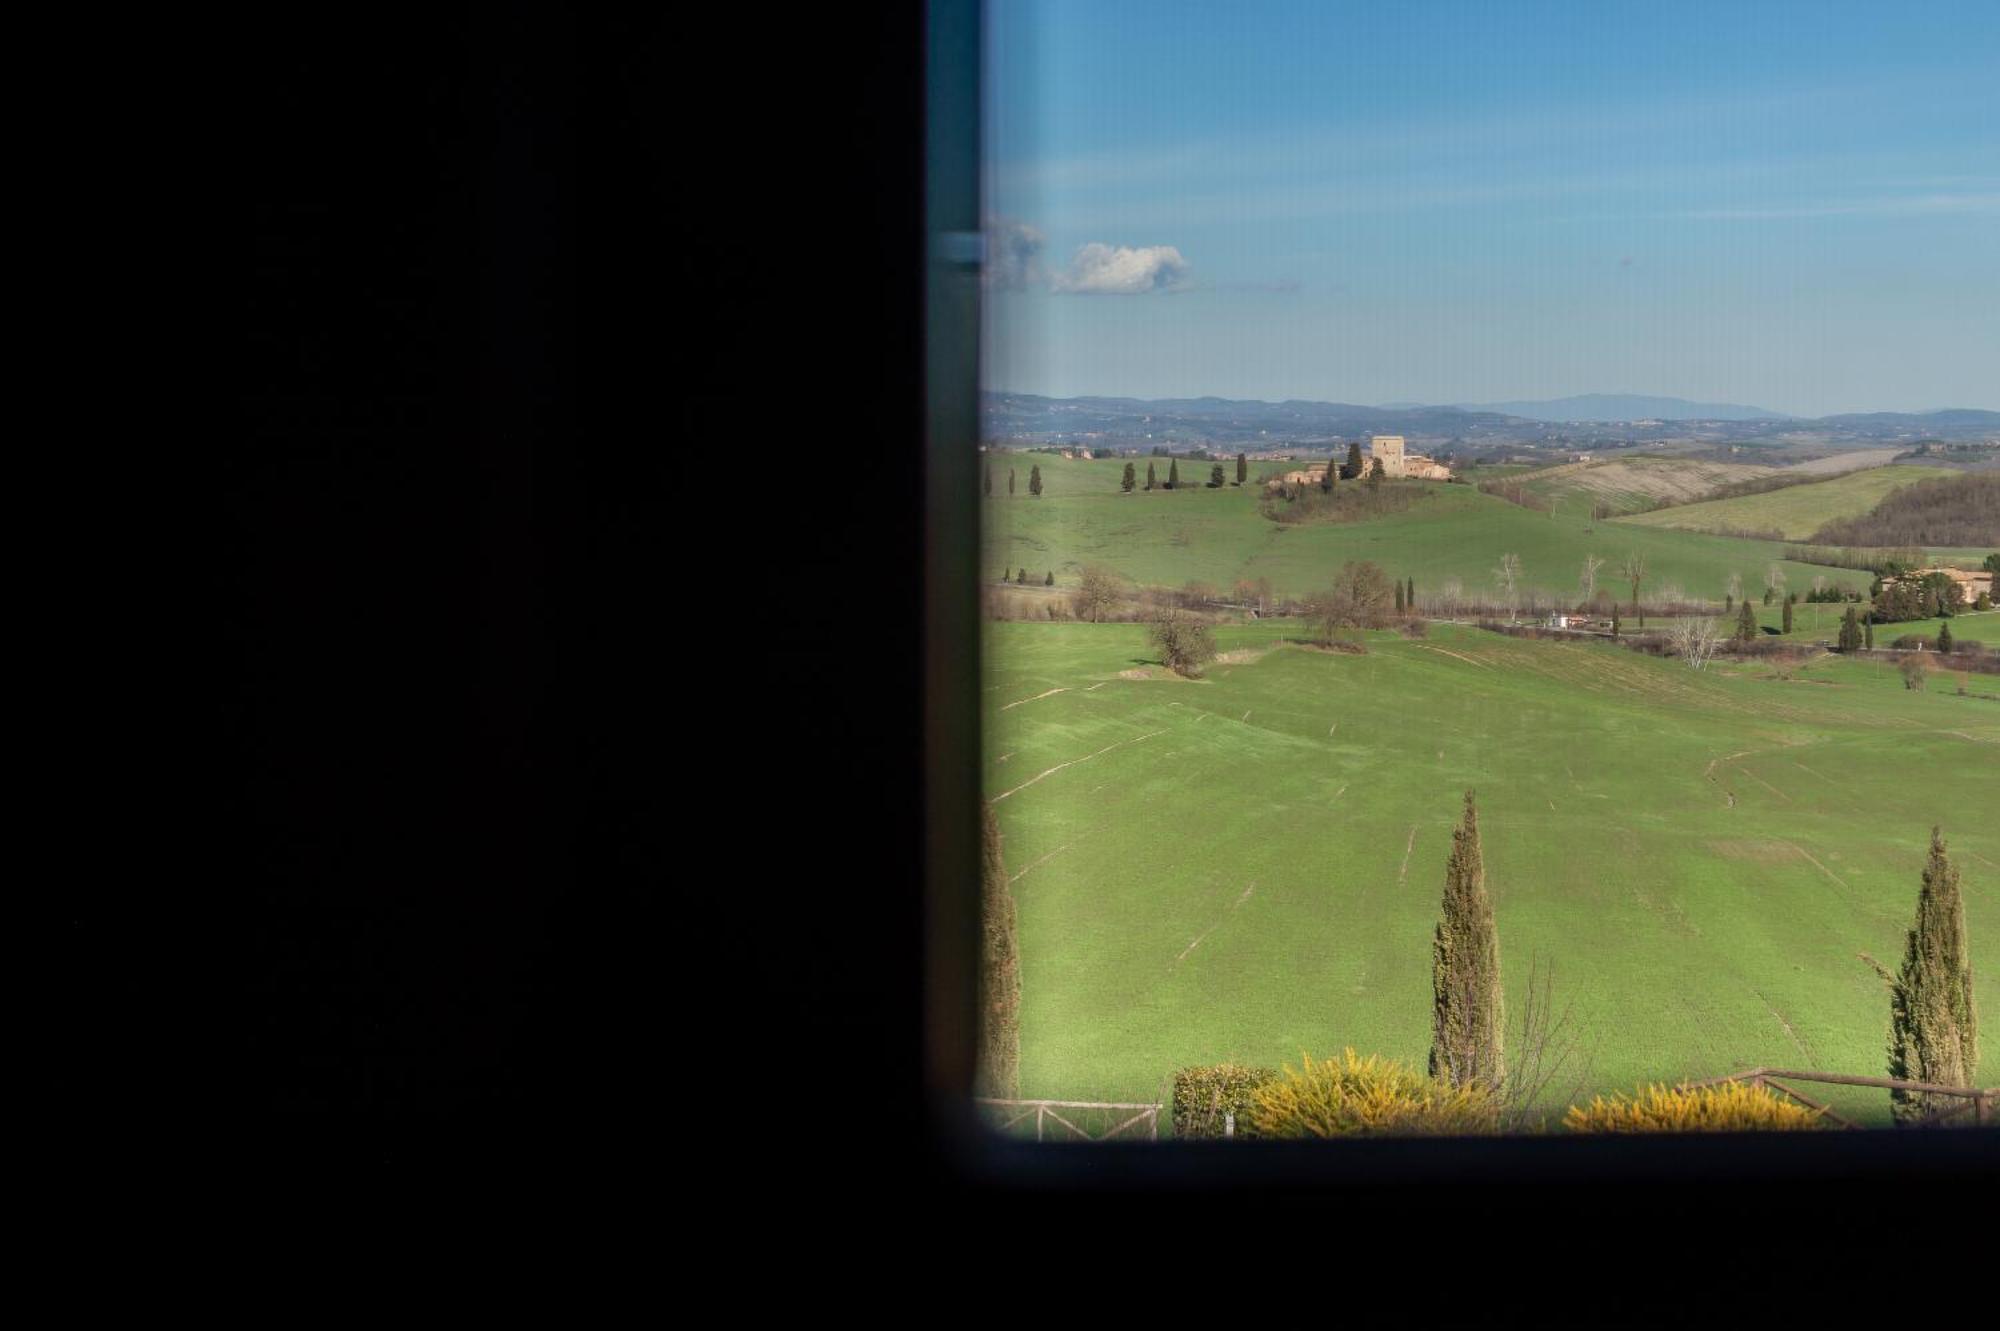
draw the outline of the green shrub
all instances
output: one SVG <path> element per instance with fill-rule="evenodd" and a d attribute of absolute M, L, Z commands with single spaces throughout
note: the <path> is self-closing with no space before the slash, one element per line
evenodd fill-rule
<path fill-rule="evenodd" d="M 1235 1115 L 1235 1136 L 1253 1135 L 1246 1122 L 1251 1097 L 1257 1088 L 1277 1078 L 1275 1070 L 1228 1064 L 1184 1068 L 1174 1074 L 1172 1100 L 1173 1134 L 1182 1138 L 1223 1138 L 1227 1114 Z"/>
<path fill-rule="evenodd" d="M 1247 1118 L 1256 1136 L 1292 1138 L 1318 1138 L 1355 1135 L 1486 1135 L 1498 1132 L 1500 1103 L 1490 1090 L 1476 1083 L 1457 1088 L 1427 1077 L 1402 1064 L 1372 1056 L 1362 1059 L 1348 1048 L 1339 1059 L 1316 1063 L 1306 1057 L 1302 1070 L 1285 1069 L 1282 1078 L 1256 1089 Z"/>
<path fill-rule="evenodd" d="M 1609 1100 L 1596 1096 L 1588 1106 L 1570 1106 L 1563 1123 L 1569 1131 L 1585 1133 L 1705 1132 L 1807 1130 L 1824 1126 L 1821 1114 L 1765 1088 L 1731 1082 L 1693 1089 L 1648 1085 L 1631 1097 L 1620 1093 Z"/>

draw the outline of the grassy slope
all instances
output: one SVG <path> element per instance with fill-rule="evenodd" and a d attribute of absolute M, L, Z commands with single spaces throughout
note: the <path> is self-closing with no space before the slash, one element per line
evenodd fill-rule
<path fill-rule="evenodd" d="M 1804 541 L 1829 520 L 1868 512 L 1891 490 L 1916 481 L 1957 474 L 1945 468 L 1898 465 L 1845 474 L 1822 482 L 1790 487 L 1764 494 L 1690 504 L 1620 519 L 1621 525 L 1706 531 L 1730 527 L 1747 530 L 1777 529 L 1793 540 Z"/>
<path fill-rule="evenodd" d="M 1618 512 L 1630 512 L 1660 498 L 1692 498 L 1722 485 L 1775 473 L 1779 469 L 1757 465 L 1641 456 L 1559 466 L 1517 477 L 1527 491 L 1556 503 L 1579 502 L 1587 509 L 1599 502 L 1610 504 Z"/>
<path fill-rule="evenodd" d="M 1020 492 L 1008 499 L 1003 465 L 996 480 L 996 497 L 985 505 L 988 573 L 1027 566 L 1036 582 L 1052 568 L 1060 585 L 1074 585 L 1083 563 L 1101 561 L 1143 584 L 1176 586 L 1197 578 L 1227 589 L 1238 577 L 1269 577 L 1279 594 L 1305 594 L 1325 584 L 1346 559 L 1373 559 L 1393 577 L 1416 577 L 1420 594 L 1458 576 L 1469 594 L 1491 592 L 1491 573 L 1503 553 L 1517 553 L 1524 567 L 1523 584 L 1573 596 L 1585 553 L 1607 558 L 1599 582 L 1615 586 L 1611 573 L 1627 551 L 1643 552 L 1649 561 L 1649 590 L 1674 581 L 1691 593 L 1719 597 L 1731 571 L 1759 585 L 1764 567 L 1783 550 L 1772 543 L 1592 521 L 1583 512 L 1540 515 L 1462 485 L 1407 482 L 1427 495 L 1402 514 L 1362 523 L 1279 525 L 1260 516 L 1254 491 L 1259 468 L 1253 466 L 1251 486 L 1123 494 L 1118 487 L 1122 463 L 1036 457 L 1043 464 L 1046 492 L 1039 500 L 1026 495 L 1028 466 L 1017 457 Z M 1865 589 L 1869 574 L 1787 563 L 1790 586 L 1807 586 L 1817 573 Z M 1207 464 L 1183 465 L 1183 477 L 1197 469 L 1205 480 Z M 1283 471 L 1284 464 L 1261 464 L 1263 472 Z"/>
<path fill-rule="evenodd" d="M 1424 645 L 1378 636 L 1367 658 L 1281 648 L 1253 664 L 1217 665 L 1203 683 L 1118 678 L 1149 655 L 1139 626 L 997 624 L 989 639 L 986 789 L 995 799 L 1019 911 L 1023 982 L 1022 1093 L 1062 1098 L 1156 1099 L 1174 1066 L 1230 1058 L 1275 1063 L 1352 1046 L 1421 1062 L 1428 1046 L 1430 933 L 1459 792 L 1476 786 L 1510 1000 L 1517 1003 L 1530 956 L 1555 962 L 1557 983 L 1598 1041 L 1593 1086 L 1716 1073 L 1759 1063 L 1879 1073 L 1887 1011 L 1884 989 L 1855 953 L 1895 963 L 1912 913 L 1929 825 L 1943 822 L 1963 872 L 1981 1007 L 2000 1010 L 2000 834 L 1987 815 L 2000 791 L 2000 703 L 1904 690 L 1888 668 L 1831 660 L 1784 684 L 1764 670 L 1695 672 L 1604 645 L 1524 642 L 1443 627 Z M 1220 630 L 1224 648 L 1273 644 L 1293 625 L 1265 624 Z M 2000 1023 L 1986 1023 L 1983 1068 L 2000 1069 Z M 1879 1114 L 1884 1106 L 1860 1091 L 1835 1103 Z"/>

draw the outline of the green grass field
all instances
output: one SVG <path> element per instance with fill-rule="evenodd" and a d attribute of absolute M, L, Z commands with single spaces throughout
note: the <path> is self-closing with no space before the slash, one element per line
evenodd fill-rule
<path fill-rule="evenodd" d="M 1345 560 L 1374 560 L 1393 578 L 1415 577 L 1420 596 L 1439 592 L 1445 579 L 1457 577 L 1468 595 L 1495 595 L 1492 571 L 1504 552 L 1521 556 L 1522 586 L 1573 599 L 1586 552 L 1605 558 L 1599 584 L 1614 588 L 1617 563 L 1630 551 L 1648 559 L 1647 596 L 1677 584 L 1688 594 L 1719 598 L 1731 572 L 1758 586 L 1765 566 L 1784 552 L 1777 544 L 1588 519 L 1586 511 L 1539 514 L 1460 484 L 1396 482 L 1421 495 L 1402 513 L 1365 522 L 1282 525 L 1262 517 L 1257 505 L 1258 476 L 1287 470 L 1287 464 L 1259 464 L 1246 487 L 1120 493 L 1121 460 L 1067 461 L 1049 455 L 1000 455 L 993 498 L 985 503 L 984 549 L 990 577 L 1025 565 L 1036 582 L 1053 570 L 1059 585 L 1074 586 L 1084 564 L 1100 561 L 1141 584 L 1171 586 L 1199 579 L 1226 590 L 1239 578 L 1268 577 L 1279 595 L 1305 595 L 1327 584 Z M 1865 590 L 1870 574 L 1785 562 L 1790 587 L 1808 586 L 1816 574 Z M 1041 465 L 1046 489 L 1041 499 L 1028 496 L 1029 457 Z M 1208 463 L 1183 464 L 1182 480 L 1206 481 Z M 1005 495 L 1007 466 L 1017 469 L 1018 494 Z M 1147 459 L 1135 460 L 1142 484 Z"/>
<path fill-rule="evenodd" d="M 1893 489 L 1921 480 L 1961 474 L 1944 468 L 1897 464 L 1850 473 L 1819 482 L 1789 487 L 1762 494 L 1688 504 L 1618 519 L 1618 525 L 1698 531 L 1739 530 L 1782 532 L 1788 540 L 1805 541 L 1829 520 L 1865 514 Z"/>
<path fill-rule="evenodd" d="M 1554 964 L 1558 1001 L 1572 1000 L 1594 1046 L 1593 1088 L 1719 1074 L 1755 1064 L 1882 1073 L 1887 993 L 1858 952 L 1895 966 L 1913 913 L 1929 827 L 1942 822 L 1961 870 L 1980 1006 L 2000 1014 L 2000 826 L 1990 818 L 2000 787 L 2000 702 L 1904 689 L 1891 668 L 1829 658 L 1780 681 L 1767 666 L 1692 670 L 1606 644 L 1521 641 L 1443 625 L 1420 643 L 1378 633 L 1360 658 L 1283 645 L 1295 622 L 1219 628 L 1219 645 L 1242 653 L 1197 682 L 1155 678 L 1143 626 L 995 623 L 987 629 L 985 788 L 1001 824 L 1018 913 L 1023 988 L 1021 1094 L 1064 1099 L 1159 1100 L 1175 1067 L 1231 1059 L 1277 1064 L 1353 1047 L 1422 1064 L 1428 1046 L 1430 942 L 1450 833 L 1464 788 L 1476 787 L 1510 1004 L 1518 1004 L 1531 958 Z M 1835 1107 L 1883 1121 L 1882 1091 L 1834 1094 Z M 1984 1028 L 1982 1083 L 2000 1076 L 2000 1019 Z"/>
<path fill-rule="evenodd" d="M 1946 623 L 1956 639 L 1977 641 L 1989 647 L 2000 647 L 2000 611 L 1979 612 L 1968 611 L 1951 618 L 1875 624 L 1876 646 L 1885 648 L 1901 636 L 1914 634 L 1934 637 Z M 1814 605 L 1802 603 L 1794 606 L 1794 622 L 1791 634 L 1773 633 L 1768 635 L 1790 642 L 1810 644 L 1823 640 L 1836 643 L 1846 606 L 1832 603 Z M 1753 601 L 1760 625 L 1774 631 L 1782 628 L 1782 605 L 1765 606 Z M 1733 614 L 1717 613 L 1716 617 L 1725 629 L 1734 627 Z M 1995 689 L 2000 689 L 2000 681 L 1995 681 Z"/>

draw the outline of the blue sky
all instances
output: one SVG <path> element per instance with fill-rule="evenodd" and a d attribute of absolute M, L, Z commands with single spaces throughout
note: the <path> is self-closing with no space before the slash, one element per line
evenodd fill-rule
<path fill-rule="evenodd" d="M 986 375 L 989 387 L 1032 393 L 1449 403 L 1634 391 L 1749 404 L 1797 414 L 2000 405 L 2000 3 L 1623 3 L 1220 4 L 989 0 L 986 207 L 991 220 Z"/>

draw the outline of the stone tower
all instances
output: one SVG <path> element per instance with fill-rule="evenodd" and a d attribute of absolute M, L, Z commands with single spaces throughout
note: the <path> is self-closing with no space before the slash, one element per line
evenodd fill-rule
<path fill-rule="evenodd" d="M 1404 477 L 1406 473 L 1404 446 L 1404 436 L 1372 435 L 1370 445 L 1371 459 L 1381 459 L 1385 476 L 1393 478 Z"/>

